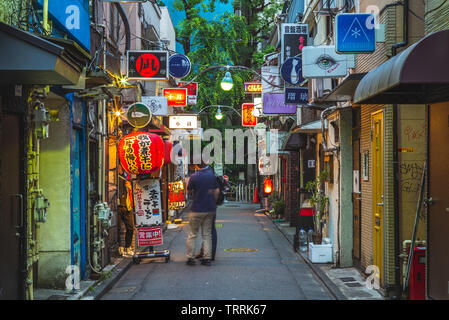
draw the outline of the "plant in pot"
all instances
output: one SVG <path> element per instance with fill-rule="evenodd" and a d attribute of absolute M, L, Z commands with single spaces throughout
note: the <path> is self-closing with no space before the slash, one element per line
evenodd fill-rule
<path fill-rule="evenodd" d="M 311 193 L 310 204 L 315 208 L 313 219 L 314 230 L 313 231 L 313 244 L 321 244 L 322 240 L 321 219 L 327 207 L 329 200 L 325 193 L 321 189 L 321 185 L 328 175 L 327 171 L 323 171 L 315 180 L 309 181 L 306 185 L 306 189 Z"/>
<path fill-rule="evenodd" d="M 284 215 L 285 206 L 285 204 L 283 200 L 284 199 L 279 199 L 274 202 L 274 207 L 275 213 L 279 219 L 281 217 Z"/>

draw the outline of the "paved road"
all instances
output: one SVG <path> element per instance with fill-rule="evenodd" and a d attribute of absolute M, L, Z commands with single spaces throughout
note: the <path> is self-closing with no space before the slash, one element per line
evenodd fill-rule
<path fill-rule="evenodd" d="M 334 299 L 300 256 L 294 252 L 288 242 L 267 216 L 255 213 L 259 206 L 243 204 L 227 203 L 218 209 L 217 222 L 218 244 L 216 258 L 211 267 L 199 265 L 189 266 L 185 265 L 185 244 L 188 224 L 183 224 L 177 229 L 166 231 L 164 235 L 164 245 L 155 249 L 169 249 L 171 253 L 170 263 L 151 261 L 132 266 L 115 285 L 103 296 L 102 300 L 118 299 L 129 300 L 277 300 Z M 242 249 L 257 249 L 247 252 L 228 251 L 225 249 Z"/>

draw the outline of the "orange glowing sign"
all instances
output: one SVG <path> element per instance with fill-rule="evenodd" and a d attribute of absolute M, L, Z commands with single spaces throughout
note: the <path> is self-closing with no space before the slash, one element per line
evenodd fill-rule
<path fill-rule="evenodd" d="M 271 194 L 273 190 L 273 186 L 272 181 L 270 178 L 268 178 L 264 180 L 264 193 L 267 194 Z"/>
<path fill-rule="evenodd" d="M 258 93 L 262 93 L 262 84 L 260 83 L 244 83 L 244 87 L 245 93 L 254 94 Z"/>
<path fill-rule="evenodd" d="M 255 108 L 254 103 L 246 103 L 242 104 L 242 126 L 253 126 L 257 125 L 257 117 L 254 116 L 254 112 Z"/>
<path fill-rule="evenodd" d="M 163 91 L 163 96 L 167 97 L 167 101 L 169 106 L 187 106 L 187 88 L 164 88 Z"/>

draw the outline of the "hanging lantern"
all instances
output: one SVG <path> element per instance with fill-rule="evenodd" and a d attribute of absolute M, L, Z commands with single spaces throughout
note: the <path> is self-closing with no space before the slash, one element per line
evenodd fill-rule
<path fill-rule="evenodd" d="M 264 193 L 268 195 L 272 193 L 273 189 L 272 179 L 268 178 L 264 180 Z"/>
<path fill-rule="evenodd" d="M 168 164 L 172 164 L 173 162 L 172 156 L 173 148 L 173 143 L 169 140 L 164 140 L 165 150 L 165 163 Z"/>
<path fill-rule="evenodd" d="M 162 138 L 158 135 L 146 132 L 135 132 L 127 135 L 120 140 L 119 145 L 119 154 L 120 162 L 126 172 L 133 174 L 149 174 L 157 171 L 163 166 L 165 157 L 165 147 Z"/>

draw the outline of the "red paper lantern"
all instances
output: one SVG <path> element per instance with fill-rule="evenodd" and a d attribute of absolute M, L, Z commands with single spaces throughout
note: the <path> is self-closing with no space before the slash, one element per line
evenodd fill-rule
<path fill-rule="evenodd" d="M 173 149 L 173 144 L 172 142 L 168 140 L 164 140 L 165 148 L 165 163 L 169 164 L 173 163 L 172 155 Z"/>
<path fill-rule="evenodd" d="M 120 140 L 119 145 L 119 154 L 120 162 L 126 172 L 133 174 L 148 174 L 157 171 L 163 166 L 165 157 L 165 150 L 164 143 L 161 137 L 155 134 L 146 132 L 135 132 L 127 135 Z"/>

